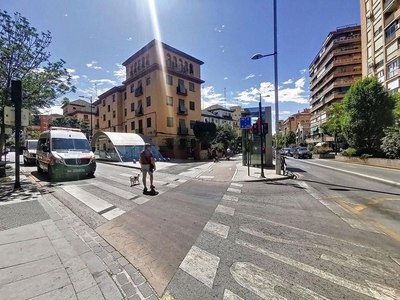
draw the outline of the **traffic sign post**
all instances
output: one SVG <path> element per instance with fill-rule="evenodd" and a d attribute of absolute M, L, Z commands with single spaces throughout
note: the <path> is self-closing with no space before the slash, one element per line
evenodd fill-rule
<path fill-rule="evenodd" d="M 240 120 L 240 129 L 250 129 L 252 125 L 251 124 L 251 117 L 241 117 Z"/>

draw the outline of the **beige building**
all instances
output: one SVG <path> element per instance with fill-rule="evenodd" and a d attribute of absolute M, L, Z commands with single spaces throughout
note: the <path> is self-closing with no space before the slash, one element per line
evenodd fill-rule
<path fill-rule="evenodd" d="M 326 109 L 332 104 L 341 101 L 352 84 L 362 76 L 361 41 L 361 26 L 345 26 L 329 33 L 320 50 L 312 62 L 309 67 L 310 85 L 311 133 L 310 138 L 307 139 L 307 143 L 314 143 L 332 141 L 333 137 L 324 136 L 320 126 L 327 121 Z"/>
<path fill-rule="evenodd" d="M 203 62 L 181 51 L 159 41 L 153 40 L 122 63 L 126 71 L 126 79 L 121 86 L 115 87 L 99 96 L 99 100 L 95 102 L 98 112 L 97 130 L 116 132 L 130 132 L 143 134 L 151 138 L 158 147 L 163 155 L 171 157 L 192 157 L 196 143 L 192 128 L 193 123 L 201 120 L 201 84 L 205 82 L 201 80 L 200 67 Z"/>
<path fill-rule="evenodd" d="M 306 124 L 310 124 L 310 109 L 306 108 L 302 112 L 298 111 L 298 113 L 292 115 L 287 118 L 287 119 L 283 121 L 282 130 L 281 134 L 285 135 L 289 133 L 290 131 L 294 133 L 296 133 L 299 122 L 302 125 L 306 126 Z"/>
<path fill-rule="evenodd" d="M 361 20 L 362 46 L 362 56 L 363 60 L 362 73 L 363 76 L 377 76 L 378 80 L 383 83 L 390 93 L 394 93 L 398 92 L 399 86 L 399 65 L 400 49 L 399 45 L 400 39 L 400 1 L 396 0 L 360 0 Z"/>
<path fill-rule="evenodd" d="M 233 106 L 229 108 L 232 110 L 233 110 L 232 116 L 233 122 L 233 127 L 235 130 L 238 136 L 238 137 L 242 136 L 242 131 L 240 128 L 240 119 L 242 115 L 242 111 L 243 113 L 244 111 L 241 106 Z"/>
<path fill-rule="evenodd" d="M 64 117 L 69 116 L 73 117 L 79 120 L 83 121 L 87 123 L 89 127 L 89 131 L 92 127 L 94 132 L 96 117 L 96 108 L 93 104 L 92 108 L 91 105 L 88 101 L 78 99 L 67 104 L 63 104 L 61 107 L 63 110 L 63 115 Z M 93 124 L 90 123 L 93 121 Z"/>

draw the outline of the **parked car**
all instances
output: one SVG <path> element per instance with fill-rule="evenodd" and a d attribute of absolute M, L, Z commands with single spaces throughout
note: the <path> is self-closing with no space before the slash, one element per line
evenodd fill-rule
<path fill-rule="evenodd" d="M 293 155 L 293 157 L 298 159 L 299 158 L 312 158 L 312 153 L 305 147 L 298 147 L 294 150 Z"/>
<path fill-rule="evenodd" d="M 293 151 L 295 151 L 291 148 L 286 148 L 282 149 L 284 150 L 284 155 L 286 156 L 293 157 Z"/>

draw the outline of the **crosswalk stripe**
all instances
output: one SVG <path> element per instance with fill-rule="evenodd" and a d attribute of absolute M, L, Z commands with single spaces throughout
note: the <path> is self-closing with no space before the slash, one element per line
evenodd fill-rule
<path fill-rule="evenodd" d="M 139 197 L 135 199 L 132 201 L 140 205 L 146 203 L 148 200 L 149 202 L 149 199 L 144 197 Z"/>
<path fill-rule="evenodd" d="M 207 286 L 212 289 L 213 285 L 220 259 L 219 257 L 214 255 L 195 246 L 192 246 L 188 253 L 180 265 L 180 269 L 181 269 L 193 277 Z"/>
<path fill-rule="evenodd" d="M 243 187 L 243 184 L 239 183 L 235 183 L 233 182 L 229 185 L 239 187 Z"/>
<path fill-rule="evenodd" d="M 133 198 L 138 195 L 131 192 L 126 191 L 114 186 L 104 183 L 105 182 L 92 181 L 90 184 L 95 186 L 103 190 L 105 190 L 116 195 L 125 199 L 129 200 Z"/>
<path fill-rule="evenodd" d="M 215 212 L 220 212 L 218 213 L 226 214 L 232 216 L 234 216 L 235 210 L 235 208 L 233 208 L 221 205 L 218 205 L 216 209 L 215 208 Z"/>
<path fill-rule="evenodd" d="M 229 195 L 224 195 L 222 198 L 222 200 L 232 201 L 236 202 L 238 201 L 238 197 Z"/>
<path fill-rule="evenodd" d="M 241 193 L 241 190 L 240 189 L 232 188 L 228 188 L 227 191 L 230 192 L 237 193 Z"/>
<path fill-rule="evenodd" d="M 113 207 L 113 205 L 90 193 L 85 191 L 79 187 L 75 186 L 62 186 L 61 188 L 65 190 L 68 193 L 83 203 L 93 210 L 97 212 L 102 212 L 100 211 L 106 210 L 112 207 Z"/>
<path fill-rule="evenodd" d="M 229 290 L 227 289 L 224 290 L 223 300 L 242 300 L 244 299 L 240 297 Z"/>
<path fill-rule="evenodd" d="M 115 208 L 107 212 L 102 214 L 102 216 L 106 218 L 107 220 L 111 220 L 125 213 L 125 211 L 121 209 L 117 208 Z"/>
<path fill-rule="evenodd" d="M 218 223 L 210 221 L 208 221 L 204 228 L 204 230 L 210 233 L 215 235 L 226 239 L 228 235 L 229 231 L 229 226 L 228 226 Z"/>

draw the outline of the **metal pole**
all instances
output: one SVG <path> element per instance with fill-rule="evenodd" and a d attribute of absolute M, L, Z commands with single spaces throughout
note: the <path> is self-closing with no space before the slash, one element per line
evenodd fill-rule
<path fill-rule="evenodd" d="M 277 45 L 277 0 L 273 0 L 273 7 L 274 29 L 274 79 L 275 101 L 275 131 L 276 145 L 275 149 L 276 153 L 275 158 L 275 166 L 276 174 L 279 175 L 281 174 L 280 161 L 279 151 L 278 146 L 279 124 L 279 116 L 278 93 L 278 78 Z"/>
<path fill-rule="evenodd" d="M 265 178 L 264 172 L 264 168 L 263 149 L 263 138 L 262 113 L 262 98 L 260 93 L 259 110 L 259 127 L 260 141 L 260 145 L 261 163 L 261 178 Z"/>
<path fill-rule="evenodd" d="M 11 90 L 12 102 L 14 103 L 15 111 L 15 144 L 16 148 L 15 155 L 15 180 L 14 189 L 18 189 L 21 187 L 20 184 L 20 142 L 21 120 L 21 116 L 22 94 L 22 85 L 20 80 L 12 80 L 11 86 Z"/>
<path fill-rule="evenodd" d="M 93 110 L 92 103 L 92 96 L 90 96 L 91 112 L 91 130 L 90 128 L 91 135 L 90 139 L 92 139 L 93 135 L 93 112 L 92 108 Z"/>

